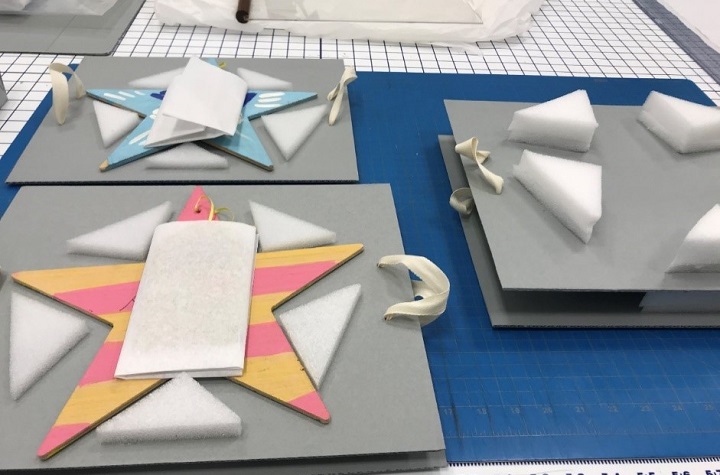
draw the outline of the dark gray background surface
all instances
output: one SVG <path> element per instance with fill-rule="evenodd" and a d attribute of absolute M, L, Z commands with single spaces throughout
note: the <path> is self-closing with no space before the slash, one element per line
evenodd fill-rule
<path fill-rule="evenodd" d="M 510 291 L 503 290 L 498 278 L 482 224 L 477 213 L 473 212 L 469 217 L 461 218 L 461 222 L 486 307 L 493 327 L 651 327 L 720 327 L 720 314 L 689 314 L 641 312 L 639 306 L 643 293 L 631 292 Z M 477 168 L 474 164 L 463 165 L 458 154 L 454 150 L 455 142 L 452 136 L 440 136 L 439 141 L 452 190 L 468 186 L 467 174 Z"/>
<path fill-rule="evenodd" d="M 4 283 L 0 292 L 0 368 L 4 368 L 0 384 L 0 422 L 13 435 L 0 438 L 0 469 L 83 467 L 213 461 L 268 461 L 310 458 L 308 464 L 323 463 L 319 457 L 340 457 L 327 462 L 339 470 L 345 457 L 384 454 L 397 470 L 442 465 L 444 443 L 421 332 L 417 323 L 404 319 L 385 323 L 382 317 L 386 308 L 395 302 L 413 299 L 406 271 L 378 269 L 375 264 L 383 255 L 404 253 L 390 190 L 388 185 L 335 185 L 331 186 L 207 186 L 203 188 L 218 206 L 229 207 L 237 221 L 252 223 L 247 201 L 251 199 L 336 231 L 339 244 L 364 243 L 364 252 L 281 307 L 289 309 L 354 282 L 362 284 L 361 298 L 320 391 L 333 419 L 328 425 L 321 424 L 226 380 L 203 380 L 203 385 L 239 414 L 243 421 L 243 435 L 237 439 L 148 443 L 132 445 L 101 445 L 92 432 L 44 463 L 35 456 L 37 448 L 106 336 L 109 327 L 77 312 L 93 329 L 88 336 L 16 402 L 11 400 L 7 381 L 10 296 L 14 290 L 60 308 L 67 307 L 13 283 L 9 276 L 13 271 L 129 262 L 125 261 L 66 254 L 65 240 L 171 199 L 176 214 L 190 195 L 193 186 L 155 187 L 23 187 L 0 222 L 0 263 Z M 350 470 L 365 469 L 364 462 Z"/>
<path fill-rule="evenodd" d="M 720 201 L 720 151 L 685 155 L 677 154 L 636 121 L 640 107 L 614 106 L 592 106 L 599 124 L 589 152 L 584 154 L 507 141 L 507 128 L 514 112 L 532 104 L 495 102 L 445 101 L 456 143 L 477 135 L 480 148 L 492 152 L 485 166 L 506 179 L 502 195 L 496 195 L 476 171 L 467 173 L 502 287 L 507 290 L 600 290 L 604 291 L 689 290 L 720 290 L 720 273 L 665 273 L 686 235 L 701 217 Z M 524 149 L 542 153 L 602 165 L 603 215 L 595 226 L 591 240 L 585 244 L 563 225 L 512 176 L 512 166 L 518 163 Z"/>
<path fill-rule="evenodd" d="M 229 169 L 211 170 L 148 170 L 142 159 L 106 172 L 100 172 L 98 167 L 118 144 L 105 149 L 102 143 L 91 99 L 87 97 L 71 101 L 67 121 L 62 126 L 58 125 L 51 110 L 46 116 L 6 181 L 15 184 L 67 184 L 76 183 L 91 184 L 114 183 L 181 183 L 312 182 L 357 182 L 358 175 L 349 103 L 346 95 L 342 112 L 335 125 L 330 127 L 325 119 L 290 160 L 286 161 L 265 130 L 260 119 L 251 121 L 274 165 L 274 171 L 267 171 L 223 152 L 215 152 L 228 157 Z M 318 92 L 318 98 L 287 110 L 294 110 L 328 103 L 326 94 L 337 84 L 344 69 L 343 60 L 281 59 L 224 59 L 230 72 L 242 67 L 291 81 L 295 91 Z M 134 79 L 183 67 L 188 58 L 114 58 L 84 58 L 77 71 L 87 88 L 128 88 L 128 82 Z"/>
<path fill-rule="evenodd" d="M 40 15 L 0 14 L 0 52 L 69 54 L 78 55 L 106 55 L 110 54 L 143 5 L 144 0 L 120 0 L 102 16 L 80 15 Z"/>

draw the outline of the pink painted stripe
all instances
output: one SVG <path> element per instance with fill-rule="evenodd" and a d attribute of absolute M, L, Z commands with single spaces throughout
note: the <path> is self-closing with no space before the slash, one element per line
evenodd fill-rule
<path fill-rule="evenodd" d="M 45 458 L 53 451 L 67 443 L 70 440 L 89 427 L 90 423 L 81 423 L 75 424 L 53 426 L 43 441 L 37 452 L 38 457 Z"/>
<path fill-rule="evenodd" d="M 329 422 L 330 418 L 330 414 L 316 390 L 303 396 L 297 398 L 289 402 L 289 404 L 300 409 L 302 411 L 318 419 L 323 422 Z"/>
<path fill-rule="evenodd" d="M 178 216 L 177 221 L 187 221 L 208 220 L 211 208 L 209 200 L 201 186 L 196 186 L 190 197 L 187 201 L 183 209 Z M 215 215 L 214 220 L 219 219 Z"/>
<path fill-rule="evenodd" d="M 336 261 L 322 261 L 303 264 L 258 268 L 255 269 L 252 296 L 288 291 L 295 291 L 307 285 L 317 279 L 330 270 L 336 265 Z"/>
<path fill-rule="evenodd" d="M 115 380 L 114 375 L 122 347 L 123 342 L 105 342 L 98 352 L 78 384 L 81 387 L 86 385 Z"/>
<path fill-rule="evenodd" d="M 249 325 L 248 330 L 246 352 L 246 357 L 253 357 L 270 356 L 294 351 L 278 322 L 266 322 L 257 324 Z"/>
<path fill-rule="evenodd" d="M 134 300 L 139 286 L 139 281 L 96 287 L 57 293 L 52 297 L 67 303 L 72 306 L 94 315 L 100 315 L 125 311 L 130 311 L 133 307 Z"/>

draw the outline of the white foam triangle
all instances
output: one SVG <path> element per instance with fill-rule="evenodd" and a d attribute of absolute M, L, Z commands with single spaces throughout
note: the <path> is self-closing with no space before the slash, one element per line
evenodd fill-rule
<path fill-rule="evenodd" d="M 689 232 L 682 243 L 674 260 L 666 272 L 720 272 L 720 205 L 716 205 L 702 217 Z"/>
<path fill-rule="evenodd" d="M 13 293 L 11 297 L 10 350 L 10 395 L 16 400 L 49 370 L 89 332 L 86 323 L 78 317 L 17 293 Z"/>
<path fill-rule="evenodd" d="M 292 83 L 288 81 L 251 70 L 243 68 L 237 68 L 237 73 L 247 84 L 249 90 L 280 91 L 288 91 L 292 89 Z"/>
<path fill-rule="evenodd" d="M 586 90 L 578 90 L 568 94 L 549 101 L 516 111 L 509 127 L 510 139 L 522 142 L 564 149 L 584 152 L 589 149 L 595 131 L 598 126 Z"/>
<path fill-rule="evenodd" d="M 190 143 L 186 143 L 178 146 L 150 156 L 144 159 L 147 169 L 221 169 L 228 168 L 229 164 L 226 158 L 205 149 L 197 145 Z"/>
<path fill-rule="evenodd" d="M 523 154 L 520 163 L 514 167 L 514 176 L 569 229 L 585 243 L 589 241 L 595 224 L 602 216 L 602 169 L 598 165 L 534 153 L 526 150 Z"/>
<path fill-rule="evenodd" d="M 263 123 L 268 133 L 280 150 L 286 160 L 290 159 L 313 132 L 327 114 L 327 105 L 320 105 L 314 107 L 278 113 L 262 116 Z"/>
<path fill-rule="evenodd" d="M 67 247 L 69 253 L 143 261 L 146 257 L 155 228 L 159 225 L 168 221 L 172 213 L 171 203 L 168 201 L 151 209 L 96 230 L 68 240 Z"/>
<path fill-rule="evenodd" d="M 197 439 L 231 437 L 238 437 L 241 432 L 241 420 L 239 416 L 192 378 L 183 373 L 98 427 L 97 433 L 102 443 L 133 442 L 186 439 Z"/>
<path fill-rule="evenodd" d="M 141 121 L 140 117 L 134 112 L 126 110 L 106 104 L 100 101 L 93 101 L 93 105 L 104 147 L 109 147 L 109 146 L 132 131 Z"/>
<path fill-rule="evenodd" d="M 183 72 L 185 67 L 172 70 L 135 79 L 129 82 L 130 87 L 144 89 L 167 89 L 172 81 Z"/>
<path fill-rule="evenodd" d="M 259 237 L 260 244 L 263 251 L 270 251 L 285 250 L 319 246 L 333 244 L 337 238 L 335 232 L 268 207 L 251 201 L 250 208 Z"/>
<path fill-rule="evenodd" d="M 287 335 L 316 386 L 320 387 L 342 338 L 359 299 L 361 287 L 358 283 L 336 291 L 296 308 L 283 313 L 277 316 Z"/>

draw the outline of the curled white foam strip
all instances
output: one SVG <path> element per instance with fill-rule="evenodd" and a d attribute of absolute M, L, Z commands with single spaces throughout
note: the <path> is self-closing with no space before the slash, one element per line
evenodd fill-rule
<path fill-rule="evenodd" d="M 504 179 L 487 169 L 483 164 L 491 153 L 487 151 L 478 150 L 478 139 L 473 137 L 461 143 L 456 145 L 455 149 L 456 153 L 474 160 L 477 165 L 484 180 L 493 187 L 496 194 L 501 194 L 504 186 Z"/>
<path fill-rule="evenodd" d="M 455 190 L 451 195 L 449 201 L 450 206 L 463 216 L 469 216 L 475 208 L 475 203 L 472 194 L 471 189 L 466 187 Z"/>
<path fill-rule="evenodd" d="M 61 63 L 53 63 L 48 66 L 52 87 L 52 94 L 53 104 L 52 106 L 56 120 L 60 125 L 64 124 L 69 106 L 70 97 L 69 82 L 73 85 L 76 99 L 84 96 L 86 92 L 83 84 L 79 77 L 73 69 L 68 66 Z M 69 81 L 63 74 L 70 74 Z"/>
<path fill-rule="evenodd" d="M 442 270 L 430 260 L 422 256 L 406 255 L 391 255 L 382 257 L 378 263 L 379 268 L 402 265 L 415 274 L 421 280 L 412 280 L 412 287 L 415 297 L 422 297 L 422 299 L 409 302 L 403 302 L 389 306 L 384 315 L 385 320 L 390 320 L 398 316 L 416 318 L 422 326 L 430 323 L 436 319 L 445 311 L 450 291 L 450 284 L 449 280 Z"/>
<path fill-rule="evenodd" d="M 334 125 L 340 112 L 348 84 L 357 79 L 357 75 L 353 67 L 346 67 L 337 86 L 328 94 L 327 99 L 330 101 L 334 101 L 330 111 L 328 119 L 329 125 Z"/>

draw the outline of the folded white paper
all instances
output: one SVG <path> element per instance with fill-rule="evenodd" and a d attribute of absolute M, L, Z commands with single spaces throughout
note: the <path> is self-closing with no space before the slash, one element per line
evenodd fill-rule
<path fill-rule="evenodd" d="M 169 222 L 157 227 L 147 259 L 132 312 L 126 336 L 114 376 L 123 379 L 170 378 L 186 372 L 193 377 L 220 377 L 241 375 L 243 370 L 257 237 L 255 227 L 240 223 L 215 221 Z"/>
<path fill-rule="evenodd" d="M 247 85 L 243 79 L 197 58 L 191 58 L 183 72 L 173 79 L 166 93 L 148 137 L 146 146 L 159 146 L 213 138 L 222 135 L 233 135 L 237 127 L 247 91 Z"/>

